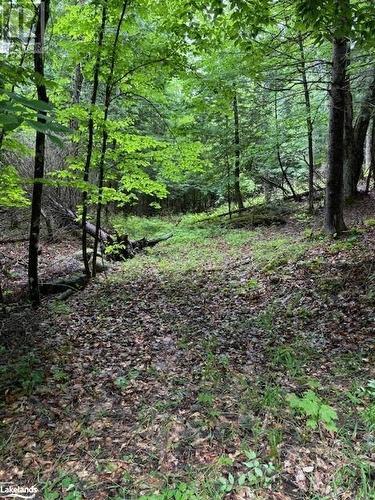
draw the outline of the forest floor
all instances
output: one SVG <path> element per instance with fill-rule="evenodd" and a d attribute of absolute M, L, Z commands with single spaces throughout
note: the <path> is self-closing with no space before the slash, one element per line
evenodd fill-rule
<path fill-rule="evenodd" d="M 10 316 L 3 318 L 0 377 L 5 399 L 1 404 L 0 481 L 12 481 L 18 485 L 36 485 L 41 499 L 199 499 L 368 499 L 375 498 L 375 392 L 374 319 L 375 291 L 375 198 L 357 202 L 345 214 L 351 228 L 345 239 L 333 241 L 319 233 L 321 214 L 310 218 L 301 208 L 290 210 L 287 225 L 249 229 L 244 218 L 240 224 L 209 221 L 200 224 L 198 217 L 186 217 L 173 229 L 175 237 L 131 261 L 121 264 L 66 302 L 46 298 L 37 313 L 24 305 L 10 308 Z M 139 231 L 169 232 L 173 223 L 161 220 L 145 220 Z M 44 263 L 60 258 L 64 243 L 45 245 L 42 256 Z M 23 260 L 27 248 L 22 242 L 9 248 Z M 66 252 L 74 251 L 79 243 L 71 242 Z"/>

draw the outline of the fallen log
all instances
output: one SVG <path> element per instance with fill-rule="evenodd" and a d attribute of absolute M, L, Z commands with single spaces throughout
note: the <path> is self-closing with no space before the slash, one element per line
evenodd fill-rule
<path fill-rule="evenodd" d="M 167 240 L 173 237 L 173 235 L 169 234 L 159 238 L 149 240 L 145 238 L 139 240 L 131 241 L 128 235 L 115 232 L 115 234 L 111 234 L 102 228 L 99 233 L 99 238 L 101 246 L 101 250 L 102 254 L 106 253 L 106 258 L 109 260 L 119 261 L 133 258 L 138 253 L 148 247 L 154 247 L 159 243 Z M 54 200 L 50 200 L 58 214 L 72 225 L 76 227 L 81 227 L 81 223 L 77 220 L 77 216 L 73 210 L 64 207 Z M 87 220 L 85 227 L 87 234 L 95 238 L 96 230 L 96 226 Z"/>
<path fill-rule="evenodd" d="M 227 212 L 202 219 L 195 221 L 198 223 L 209 221 L 218 218 L 223 218 L 235 214 L 241 215 L 245 212 L 254 211 L 256 208 L 256 206 L 248 206 L 250 207 L 245 207 L 241 209 L 232 210 L 231 212 Z M 304 200 L 302 199 L 309 195 L 309 190 L 301 193 L 295 193 L 295 195 L 288 196 L 283 198 L 284 201 L 288 201 L 295 200 L 297 196 L 299 202 Z M 317 195 L 321 193 L 326 188 L 318 188 L 313 191 Z"/>
<path fill-rule="evenodd" d="M 40 282 L 40 292 L 44 295 L 48 295 L 62 293 L 68 290 L 77 291 L 84 288 L 87 282 L 87 277 L 83 274 L 74 274 L 68 277 L 59 279 L 52 282 Z"/>

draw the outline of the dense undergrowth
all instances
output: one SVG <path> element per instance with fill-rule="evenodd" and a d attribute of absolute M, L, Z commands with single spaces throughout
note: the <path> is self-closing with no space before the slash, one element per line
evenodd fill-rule
<path fill-rule="evenodd" d="M 121 499 L 195 499 L 252 498 L 375 499 L 374 465 L 375 393 L 373 343 L 373 311 L 375 295 L 373 224 L 368 217 L 343 239 L 335 242 L 323 236 L 305 212 L 288 212 L 288 223 L 281 227 L 228 229 L 229 218 L 214 218 L 202 222 L 203 216 L 189 215 L 179 218 L 114 220 L 114 225 L 135 238 L 173 233 L 174 237 L 131 261 L 127 261 L 68 302 L 47 301 L 34 323 L 24 310 L 16 319 L 23 329 L 3 343 L 1 380 L 5 395 L 3 407 L 0 479 L 38 485 L 42 499 L 116 498 Z M 20 334 L 25 347 L 16 347 Z"/>

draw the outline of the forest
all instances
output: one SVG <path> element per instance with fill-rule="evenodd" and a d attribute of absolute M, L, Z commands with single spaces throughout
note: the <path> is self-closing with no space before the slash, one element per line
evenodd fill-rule
<path fill-rule="evenodd" d="M 32 0 L 2 0 L 0 10 L 0 498 L 156 500 L 303 500 L 375 500 L 375 2 L 371 0 Z"/>

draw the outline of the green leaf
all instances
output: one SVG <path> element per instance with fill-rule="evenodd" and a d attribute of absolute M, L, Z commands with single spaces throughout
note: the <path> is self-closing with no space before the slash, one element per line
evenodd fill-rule
<path fill-rule="evenodd" d="M 0 113 L 0 124 L 1 128 L 5 131 L 10 131 L 14 130 L 19 127 L 22 123 L 23 121 L 22 117 L 12 114 L 6 114 Z"/>
<path fill-rule="evenodd" d="M 47 103 L 43 101 L 38 100 L 30 99 L 27 98 L 14 93 L 9 93 L 10 98 L 26 107 L 36 111 L 48 112 L 53 110 L 53 106 L 49 103 Z"/>

